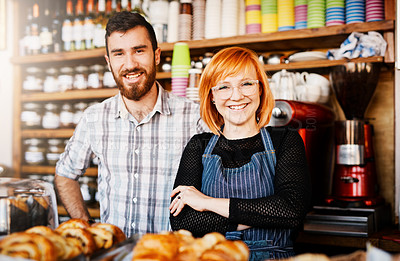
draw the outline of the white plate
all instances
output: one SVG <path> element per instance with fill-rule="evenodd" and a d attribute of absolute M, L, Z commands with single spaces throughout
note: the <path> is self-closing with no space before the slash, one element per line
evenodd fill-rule
<path fill-rule="evenodd" d="M 288 57 L 289 62 L 312 61 L 315 60 L 323 60 L 327 59 L 326 53 L 325 52 L 311 51 L 307 51 L 309 52 L 304 52 L 296 53 Z"/>

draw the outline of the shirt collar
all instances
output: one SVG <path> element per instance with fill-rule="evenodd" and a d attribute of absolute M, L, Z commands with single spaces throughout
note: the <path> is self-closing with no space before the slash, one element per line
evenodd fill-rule
<path fill-rule="evenodd" d="M 151 116 L 158 112 L 161 114 L 169 115 L 171 112 L 168 101 L 169 97 L 169 93 L 166 91 L 164 89 L 158 82 L 156 82 L 158 90 L 158 94 L 156 103 L 151 113 L 150 112 Z M 116 118 L 120 117 L 123 119 L 129 119 L 130 114 L 123 101 L 121 93 L 119 91 L 118 97 L 117 110 L 116 114 Z"/>

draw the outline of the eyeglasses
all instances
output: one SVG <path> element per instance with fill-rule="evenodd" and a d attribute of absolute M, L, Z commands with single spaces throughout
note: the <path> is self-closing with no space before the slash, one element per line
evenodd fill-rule
<path fill-rule="evenodd" d="M 222 99 L 227 99 L 231 97 L 232 96 L 234 87 L 232 85 L 224 83 L 211 88 L 218 97 Z M 237 86 L 236 86 L 244 96 L 246 96 L 254 94 L 256 90 L 256 86 L 258 86 L 259 80 L 247 80 L 242 82 Z"/>

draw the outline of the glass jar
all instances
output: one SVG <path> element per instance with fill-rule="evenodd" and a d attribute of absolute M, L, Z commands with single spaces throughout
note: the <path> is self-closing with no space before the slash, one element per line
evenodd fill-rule
<path fill-rule="evenodd" d="M 43 91 L 43 70 L 37 67 L 28 67 L 26 70 L 26 77 L 23 83 L 23 91 L 28 92 L 39 92 Z"/>
<path fill-rule="evenodd" d="M 43 91 L 49 93 L 55 92 L 59 92 L 60 91 L 58 83 L 58 71 L 56 68 L 52 67 L 45 70 L 46 74 L 46 75 L 43 86 Z"/>
<path fill-rule="evenodd" d="M 24 155 L 25 163 L 29 165 L 43 165 L 45 162 L 45 156 L 46 148 L 42 140 L 36 138 L 32 138 L 30 139 L 25 139 L 24 143 L 26 147 Z"/>
<path fill-rule="evenodd" d="M 58 77 L 58 82 L 60 91 L 65 91 L 73 89 L 73 84 L 74 80 L 73 75 L 73 68 L 71 67 L 63 67 L 61 68 L 60 69 L 60 73 Z"/>
<path fill-rule="evenodd" d="M 65 152 L 64 151 L 64 143 L 63 139 L 48 139 L 48 146 L 46 154 L 46 157 L 48 165 L 55 166 L 60 157 L 61 153 Z"/>
<path fill-rule="evenodd" d="M 211 60 L 213 56 L 213 53 L 209 52 L 207 52 L 206 54 L 205 52 L 203 59 L 202 58 L 203 68 L 207 67 L 206 66 Z"/>
<path fill-rule="evenodd" d="M 167 56 L 161 66 L 161 71 L 166 72 L 171 72 L 171 67 L 172 69 L 171 62 L 171 58 L 169 55 L 168 58 Z"/>
<path fill-rule="evenodd" d="M 107 64 L 104 68 L 103 81 L 103 87 L 106 88 L 114 88 L 116 87 L 116 83 L 114 79 L 113 75 L 111 71 L 109 71 Z"/>
<path fill-rule="evenodd" d="M 28 128 L 30 129 L 41 128 L 42 116 L 42 108 L 41 104 L 29 102 L 30 103 L 25 103 L 22 105 L 21 118 L 21 127 L 26 129 Z"/>
<path fill-rule="evenodd" d="M 88 76 L 88 80 L 87 87 L 90 88 L 96 89 L 101 88 L 103 88 L 103 72 L 104 66 L 103 66 L 99 64 L 96 64 L 90 67 L 90 71 Z"/>
<path fill-rule="evenodd" d="M 60 127 L 63 128 L 71 128 L 75 127 L 74 122 L 74 111 L 72 105 L 69 103 L 64 103 L 61 108 L 60 117 Z"/>
<path fill-rule="evenodd" d="M 73 121 L 76 126 L 79 122 L 82 116 L 85 109 L 87 108 L 88 104 L 84 102 L 74 103 L 74 108 L 75 114 L 74 112 L 74 117 Z"/>
<path fill-rule="evenodd" d="M 81 65 L 75 68 L 74 80 L 73 84 L 73 88 L 78 90 L 87 89 L 87 85 L 89 68 L 87 66 Z"/>
<path fill-rule="evenodd" d="M 54 103 L 48 103 L 44 105 L 45 111 L 43 117 L 42 123 L 42 127 L 45 129 L 56 129 L 60 127 L 60 108 L 58 104 Z"/>
<path fill-rule="evenodd" d="M 96 198 L 95 198 L 97 190 L 97 186 L 96 177 L 84 176 L 79 179 L 80 188 L 84 202 L 88 205 L 92 205 L 96 203 Z"/>

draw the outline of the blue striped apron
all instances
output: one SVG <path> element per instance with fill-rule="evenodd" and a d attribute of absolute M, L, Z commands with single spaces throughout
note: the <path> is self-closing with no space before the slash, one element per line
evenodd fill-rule
<path fill-rule="evenodd" d="M 220 136 L 214 135 L 209 142 L 202 157 L 203 168 L 202 183 L 201 191 L 206 195 L 217 198 L 235 198 L 250 199 L 266 197 L 274 194 L 274 181 L 276 160 L 275 151 L 268 131 L 264 127 L 260 130 L 265 151 L 253 154 L 250 162 L 238 168 L 224 168 L 220 156 L 211 154 Z M 234 231 L 225 233 L 226 238 L 232 240 L 243 240 L 248 246 L 251 251 L 250 256 L 250 260 L 257 260 L 287 258 L 294 255 L 293 247 L 293 243 L 290 237 L 292 229 L 278 229 L 250 228 L 242 231 Z"/>

